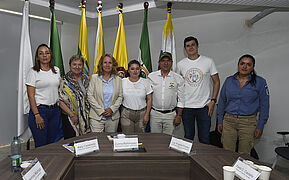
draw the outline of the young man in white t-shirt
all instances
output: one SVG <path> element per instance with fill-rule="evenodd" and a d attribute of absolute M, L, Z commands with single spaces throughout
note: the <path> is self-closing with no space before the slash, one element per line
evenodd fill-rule
<path fill-rule="evenodd" d="M 217 70 L 214 63 L 212 59 L 205 56 L 200 55 L 198 52 L 198 40 L 194 37 L 189 37 L 185 38 L 184 43 L 184 48 L 188 56 L 177 63 L 177 71 L 185 80 L 185 103 L 183 111 L 182 118 L 184 126 L 185 134 L 185 138 L 193 140 L 195 133 L 195 120 L 197 120 L 199 142 L 207 144 L 211 143 L 209 139 L 209 134 L 211 123 L 211 117 L 216 101 L 220 86 L 220 82 Z M 211 80 L 212 78 L 213 86 L 211 85 Z M 211 95 L 211 89 L 213 87 L 213 91 Z"/>

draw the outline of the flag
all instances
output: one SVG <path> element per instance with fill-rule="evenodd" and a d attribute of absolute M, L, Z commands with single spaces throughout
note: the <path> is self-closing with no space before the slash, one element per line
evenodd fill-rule
<path fill-rule="evenodd" d="M 19 65 L 18 86 L 18 92 L 17 97 L 18 101 L 17 110 L 17 135 L 20 136 L 26 141 L 31 137 L 31 132 L 28 126 L 28 120 L 26 115 L 29 111 L 30 108 L 28 99 L 26 86 L 25 84 L 26 78 L 28 71 L 32 68 L 33 64 L 33 61 L 31 47 L 29 32 L 29 17 L 28 19 L 29 11 L 29 1 L 25 1 L 24 4 L 23 11 L 22 26 L 21 35 L 20 48 Z"/>
<path fill-rule="evenodd" d="M 58 67 L 60 70 L 61 77 L 63 77 L 65 74 L 63 63 L 63 60 L 62 55 L 60 42 L 59 38 L 58 29 L 56 23 L 55 15 L 54 10 L 54 5 L 52 5 L 50 6 L 51 16 L 51 25 L 50 42 L 50 47 L 53 55 L 54 61 L 54 65 Z"/>
<path fill-rule="evenodd" d="M 142 77 L 147 77 L 150 72 L 152 71 L 151 58 L 150 50 L 149 35 L 147 21 L 147 14 L 148 10 L 149 9 L 145 8 L 144 13 L 144 18 L 142 28 L 141 37 L 140 41 L 139 52 L 138 61 L 140 62 L 142 70 Z"/>
<path fill-rule="evenodd" d="M 167 8 L 168 13 L 167 14 L 167 20 L 163 30 L 162 41 L 162 46 L 161 53 L 166 52 L 170 52 L 172 55 L 173 64 L 172 66 L 172 70 L 175 71 L 176 67 L 176 55 L 175 44 L 175 40 L 173 30 L 173 26 L 171 18 L 171 8 Z"/>
<path fill-rule="evenodd" d="M 81 5 L 81 19 L 79 33 L 78 51 L 78 55 L 83 56 L 85 60 L 84 64 L 83 71 L 85 74 L 89 74 L 89 59 L 88 46 L 87 29 L 85 13 L 85 4 L 80 3 Z"/>
<path fill-rule="evenodd" d="M 123 20 L 122 8 L 117 7 L 119 10 L 119 24 L 116 41 L 115 44 L 113 57 L 115 58 L 118 64 L 119 69 L 123 69 L 127 70 L 128 68 L 127 48 L 126 45 L 125 33 L 124 29 Z"/>
<path fill-rule="evenodd" d="M 97 71 L 97 66 L 101 57 L 102 57 L 105 52 L 104 50 L 103 35 L 102 25 L 101 14 L 101 8 L 98 8 L 98 25 L 96 37 L 95 54 L 94 60 L 95 59 L 94 65 L 94 69 L 93 73 L 94 75 Z"/>

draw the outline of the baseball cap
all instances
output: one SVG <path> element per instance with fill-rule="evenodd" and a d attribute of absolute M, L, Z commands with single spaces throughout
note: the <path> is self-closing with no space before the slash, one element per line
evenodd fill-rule
<path fill-rule="evenodd" d="M 160 55 L 159 60 L 160 62 L 164 57 L 168 57 L 170 61 L 171 59 L 172 61 L 172 57 L 171 53 L 167 52 L 164 52 Z"/>

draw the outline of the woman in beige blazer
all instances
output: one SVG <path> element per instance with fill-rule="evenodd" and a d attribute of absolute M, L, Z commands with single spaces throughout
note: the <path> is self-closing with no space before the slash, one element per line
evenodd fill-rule
<path fill-rule="evenodd" d="M 97 69 L 97 74 L 92 75 L 89 87 L 87 93 L 89 102 L 91 106 L 90 113 L 89 118 L 90 116 L 90 125 L 92 132 L 116 132 L 118 125 L 120 116 L 119 109 L 122 102 L 123 97 L 122 92 L 122 82 L 120 78 L 116 75 L 117 71 L 117 63 L 111 54 L 104 54 L 101 58 L 98 64 Z"/>

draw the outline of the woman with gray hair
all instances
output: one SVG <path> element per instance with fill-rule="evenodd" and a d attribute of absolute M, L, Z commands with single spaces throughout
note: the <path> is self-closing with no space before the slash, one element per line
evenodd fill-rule
<path fill-rule="evenodd" d="M 63 78 L 60 83 L 59 92 L 59 100 L 60 98 L 59 104 L 62 110 L 62 127 L 65 140 L 66 139 L 88 133 L 90 129 L 88 117 L 89 109 L 89 104 L 87 98 L 87 89 L 89 85 L 89 77 L 84 72 L 83 74 L 84 57 L 77 55 L 73 55 L 69 61 L 70 70 Z"/>

